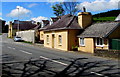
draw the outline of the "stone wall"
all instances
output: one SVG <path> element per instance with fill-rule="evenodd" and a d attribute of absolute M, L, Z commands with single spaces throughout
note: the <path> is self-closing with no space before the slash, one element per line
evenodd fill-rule
<path fill-rule="evenodd" d="M 22 40 L 30 42 L 35 43 L 35 30 L 29 30 L 25 31 L 22 31 L 16 32 L 16 36 L 18 36 L 22 38 Z"/>
<path fill-rule="evenodd" d="M 105 50 L 101 49 L 95 49 L 94 55 L 97 56 L 106 57 L 113 58 L 120 59 L 120 50 L 111 50 L 103 49 Z"/>

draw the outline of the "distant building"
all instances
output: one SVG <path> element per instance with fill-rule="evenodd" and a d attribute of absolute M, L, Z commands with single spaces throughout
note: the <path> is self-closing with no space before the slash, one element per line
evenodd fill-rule
<path fill-rule="evenodd" d="M 6 21 L 0 19 L 0 33 L 3 33 L 5 29 L 5 23 Z"/>
<path fill-rule="evenodd" d="M 19 31 L 30 30 L 30 29 L 34 29 L 37 25 L 35 24 L 31 21 L 22 21 L 14 20 L 13 24 L 11 21 L 9 27 L 9 31 L 8 36 L 9 34 L 13 34 L 10 36 L 15 36 L 17 34 L 15 34 L 18 30 L 18 25 L 19 27 Z M 12 32 L 13 33 L 11 33 L 11 32 Z"/>

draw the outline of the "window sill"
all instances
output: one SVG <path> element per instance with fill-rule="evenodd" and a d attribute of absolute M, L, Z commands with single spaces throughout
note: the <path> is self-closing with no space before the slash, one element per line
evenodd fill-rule
<path fill-rule="evenodd" d="M 81 47 L 85 47 L 85 45 L 80 45 Z"/>
<path fill-rule="evenodd" d="M 62 46 L 62 44 L 59 44 L 59 46 Z"/>
<path fill-rule="evenodd" d="M 105 47 L 102 45 L 95 45 L 98 47 Z"/>
<path fill-rule="evenodd" d="M 49 42 L 47 42 L 47 45 L 49 45 Z"/>

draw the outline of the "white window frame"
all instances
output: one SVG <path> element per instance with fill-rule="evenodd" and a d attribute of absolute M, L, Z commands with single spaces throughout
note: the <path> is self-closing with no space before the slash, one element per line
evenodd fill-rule
<path fill-rule="evenodd" d="M 104 47 L 104 39 L 102 38 L 96 38 L 96 42 L 96 46 L 103 47 Z M 97 39 L 99 39 L 99 45 L 97 42 L 98 42 Z M 100 42 L 102 39 L 102 44 L 100 44 Z"/>
<path fill-rule="evenodd" d="M 58 37 L 58 42 L 61 47 L 62 44 L 62 35 L 59 34 Z M 60 37 L 61 35 L 61 41 L 60 39 L 59 35 Z"/>
<path fill-rule="evenodd" d="M 53 23 L 53 21 L 51 17 L 50 19 L 50 25 L 54 24 Z"/>
<path fill-rule="evenodd" d="M 85 46 L 85 38 L 79 38 L 80 42 L 79 43 L 80 46 Z"/>
<path fill-rule="evenodd" d="M 48 45 L 49 43 L 49 35 L 46 35 L 46 41 Z"/>

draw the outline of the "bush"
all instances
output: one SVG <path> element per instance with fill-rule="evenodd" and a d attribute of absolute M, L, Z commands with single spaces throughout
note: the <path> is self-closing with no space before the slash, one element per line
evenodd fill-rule
<path fill-rule="evenodd" d="M 78 51 L 78 46 L 72 46 L 72 50 L 74 51 Z"/>

